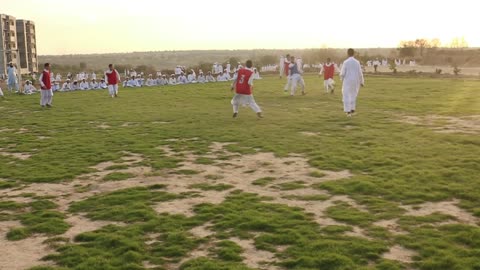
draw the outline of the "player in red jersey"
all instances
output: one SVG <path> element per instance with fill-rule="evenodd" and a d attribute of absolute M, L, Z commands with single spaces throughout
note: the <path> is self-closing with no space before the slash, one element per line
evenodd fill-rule
<path fill-rule="evenodd" d="M 252 94 L 254 77 L 254 71 L 252 70 L 253 64 L 251 60 L 246 61 L 246 68 L 242 68 L 238 70 L 238 74 L 232 84 L 231 89 L 232 91 L 235 90 L 235 95 L 230 103 L 233 105 L 233 112 L 234 110 L 233 118 L 237 118 L 238 114 L 239 107 L 248 105 L 254 110 L 259 118 L 263 118 L 261 109 L 256 103 Z"/>
<path fill-rule="evenodd" d="M 327 62 L 326 63 L 322 65 L 319 75 L 324 75 L 324 82 L 325 92 L 333 94 L 335 89 L 335 85 L 334 76 L 335 72 L 338 72 L 338 68 L 336 64 L 332 62 L 330 58 L 327 58 Z"/>
<path fill-rule="evenodd" d="M 39 78 L 39 80 L 41 87 L 41 96 L 40 105 L 43 107 L 47 106 L 48 108 L 52 107 L 52 103 L 53 95 L 51 77 L 50 64 L 45 62 L 44 66 L 44 70 L 41 74 Z"/>

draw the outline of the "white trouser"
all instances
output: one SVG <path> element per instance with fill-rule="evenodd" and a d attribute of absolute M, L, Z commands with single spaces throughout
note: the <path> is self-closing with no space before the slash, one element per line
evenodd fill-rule
<path fill-rule="evenodd" d="M 43 90 L 42 88 L 41 92 L 41 96 L 40 105 L 43 106 L 48 105 L 46 104 L 51 105 L 53 97 L 53 93 L 52 89 L 47 90 Z"/>
<path fill-rule="evenodd" d="M 343 95 L 344 111 L 345 112 L 347 113 L 353 111 L 351 110 L 356 110 L 356 100 L 358 95 L 359 89 L 354 87 L 343 87 L 342 92 Z"/>
<path fill-rule="evenodd" d="M 0 89 L 0 96 L 4 96 L 4 94 L 1 88 Z"/>
<path fill-rule="evenodd" d="M 118 86 L 117 84 L 115 85 L 108 85 L 108 88 L 110 96 L 113 96 L 118 94 Z"/>
<path fill-rule="evenodd" d="M 333 79 L 326 79 L 328 80 L 324 80 L 324 84 L 325 90 L 328 94 L 332 89 L 333 91 L 334 87 L 335 83 Z"/>
<path fill-rule="evenodd" d="M 291 81 L 291 77 L 289 74 L 287 77 L 287 82 L 284 89 L 285 91 L 289 91 L 288 90 L 290 87 L 292 83 Z"/>
<path fill-rule="evenodd" d="M 250 107 L 255 113 L 259 113 L 261 112 L 261 108 L 257 105 L 252 95 L 235 94 L 231 102 L 232 106 L 233 104 L 233 109 L 234 113 L 238 113 L 240 105 L 241 106 L 250 106 Z"/>
<path fill-rule="evenodd" d="M 295 74 L 290 76 L 291 82 L 291 95 L 295 95 L 296 90 L 298 85 L 302 88 L 302 92 L 304 92 L 305 88 L 305 83 L 303 77 L 299 74 Z"/>
<path fill-rule="evenodd" d="M 11 93 L 14 90 L 18 91 L 19 89 L 19 88 L 18 84 L 16 80 L 8 80 L 8 89 Z"/>

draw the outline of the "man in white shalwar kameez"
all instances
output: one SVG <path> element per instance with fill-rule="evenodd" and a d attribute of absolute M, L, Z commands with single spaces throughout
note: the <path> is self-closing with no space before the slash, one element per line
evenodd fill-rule
<path fill-rule="evenodd" d="M 176 78 L 174 74 L 171 74 L 170 78 L 168 82 L 169 85 L 176 85 L 177 83 L 177 82 Z"/>
<path fill-rule="evenodd" d="M 89 90 L 90 88 L 88 82 L 84 79 L 83 79 L 80 84 L 80 90 Z"/>
<path fill-rule="evenodd" d="M 105 79 L 102 78 L 100 83 L 99 84 L 99 88 L 102 89 L 107 89 L 108 87 L 107 83 L 106 83 Z"/>
<path fill-rule="evenodd" d="M 91 83 L 90 84 L 90 89 L 95 90 L 99 89 L 99 85 L 96 81 L 96 79 L 92 79 Z"/>
<path fill-rule="evenodd" d="M 348 53 L 349 59 L 345 60 L 341 68 L 340 77 L 343 82 L 342 92 L 343 96 L 344 110 L 348 117 L 350 117 L 355 113 L 356 107 L 356 101 L 360 88 L 364 86 L 364 79 L 362 69 L 359 61 L 354 58 L 354 53 L 355 53 L 353 49 L 348 49 Z"/>
<path fill-rule="evenodd" d="M 198 83 L 205 83 L 206 81 L 206 79 L 203 73 L 204 72 L 200 72 L 198 77 L 197 79 Z"/>
<path fill-rule="evenodd" d="M 61 90 L 59 91 L 71 91 L 72 87 L 71 86 L 70 79 L 67 79 L 65 83 L 63 84 Z"/>
<path fill-rule="evenodd" d="M 206 82 L 216 82 L 216 81 L 211 72 L 208 72 L 207 76 L 206 77 Z"/>
<path fill-rule="evenodd" d="M 27 80 L 24 87 L 24 94 L 29 95 L 36 93 L 37 90 L 36 89 L 32 84 L 30 80 Z"/>
<path fill-rule="evenodd" d="M 19 89 L 19 87 L 17 77 L 17 70 L 14 66 L 13 63 L 10 63 L 7 69 L 8 80 L 7 81 L 7 85 L 9 92 L 18 91 Z"/>

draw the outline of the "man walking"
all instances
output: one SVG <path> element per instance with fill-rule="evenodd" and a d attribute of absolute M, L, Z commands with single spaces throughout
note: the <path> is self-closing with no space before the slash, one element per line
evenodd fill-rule
<path fill-rule="evenodd" d="M 18 91 L 19 89 L 17 78 L 17 71 L 16 67 L 14 67 L 13 63 L 9 63 L 7 70 L 8 79 L 7 84 L 9 92 L 11 92 Z"/>
<path fill-rule="evenodd" d="M 364 79 L 362 69 L 359 61 L 354 58 L 354 53 L 355 53 L 353 49 L 348 49 L 347 53 L 349 58 L 345 60 L 342 66 L 340 77 L 343 82 L 342 92 L 343 96 L 344 111 L 349 118 L 355 113 L 356 107 L 356 101 L 360 88 L 364 86 Z"/>
<path fill-rule="evenodd" d="M 113 64 L 109 64 L 109 70 L 105 72 L 105 80 L 108 84 L 109 93 L 112 98 L 118 97 L 118 85 L 121 81 L 120 76 L 117 70 L 115 69 L 114 68 Z"/>

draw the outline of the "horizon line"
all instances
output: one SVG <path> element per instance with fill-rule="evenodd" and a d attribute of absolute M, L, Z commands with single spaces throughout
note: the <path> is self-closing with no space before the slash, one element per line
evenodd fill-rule
<path fill-rule="evenodd" d="M 144 51 L 126 51 L 122 52 L 102 53 L 81 53 L 59 54 L 39 54 L 38 57 L 55 56 L 70 56 L 93 55 L 109 55 L 120 54 L 143 53 L 147 53 L 170 52 L 196 52 L 200 51 L 204 52 L 213 51 L 265 51 L 286 51 L 290 50 L 294 51 L 299 50 L 346 50 L 351 47 L 329 47 L 327 48 L 301 48 L 275 49 L 269 48 L 255 49 L 192 49 L 170 50 L 166 50 Z M 386 49 L 399 49 L 399 47 L 359 47 L 352 49 L 359 50 Z M 437 49 L 463 50 L 473 50 L 480 49 L 480 47 L 453 48 L 449 47 L 437 47 Z M 431 48 L 425 48 L 428 49 L 433 49 Z"/>

